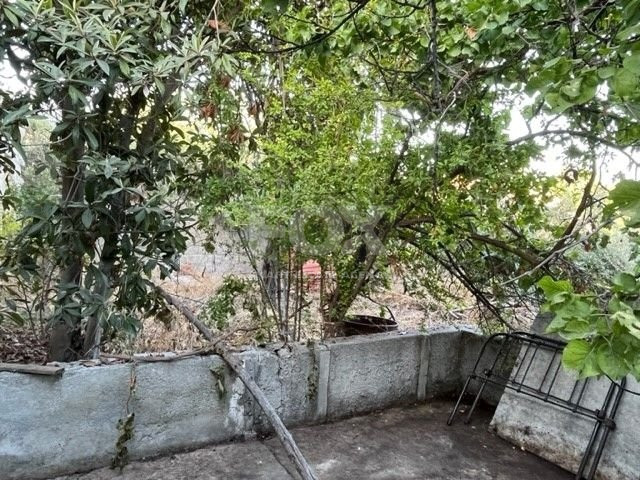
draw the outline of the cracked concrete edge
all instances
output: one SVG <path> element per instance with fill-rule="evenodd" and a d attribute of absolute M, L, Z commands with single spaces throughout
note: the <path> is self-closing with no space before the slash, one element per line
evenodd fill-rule
<path fill-rule="evenodd" d="M 418 401 L 422 401 L 426 400 L 429 371 L 431 348 L 431 337 L 424 334 L 421 340 L 420 359 L 420 363 L 418 377 L 417 391 L 416 396 Z"/>
<path fill-rule="evenodd" d="M 328 407 L 329 382 L 330 364 L 331 355 L 328 347 L 323 344 L 318 344 L 314 346 L 314 360 L 317 371 L 316 402 L 316 410 L 315 417 L 316 421 L 322 422 L 327 419 Z"/>

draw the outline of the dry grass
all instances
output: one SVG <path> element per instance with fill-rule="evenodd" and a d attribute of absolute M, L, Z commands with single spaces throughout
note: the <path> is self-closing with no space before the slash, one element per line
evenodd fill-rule
<path fill-rule="evenodd" d="M 171 314 L 169 321 L 164 323 L 154 318 L 147 318 L 142 321 L 142 328 L 137 337 L 130 342 L 125 342 L 113 351 L 131 353 L 148 352 L 183 351 L 198 349 L 205 346 L 207 342 L 193 325 L 188 322 L 175 308 L 170 308 Z M 213 295 L 223 282 L 223 276 L 202 275 L 185 268 L 174 277 L 159 284 L 163 289 L 175 296 L 194 312 L 198 314 L 211 296 Z M 241 345 L 254 343 L 251 335 L 245 332 L 238 332 L 229 339 L 230 344 Z M 228 329 L 243 328 L 252 328 L 247 315 L 240 315 L 231 321 Z M 213 325 L 207 325 L 215 332 L 217 328 Z"/>
<path fill-rule="evenodd" d="M 394 282 L 394 288 L 380 292 L 373 296 L 373 301 L 363 298 L 357 298 L 349 312 L 353 314 L 380 315 L 384 310 L 385 316 L 389 316 L 385 309 L 381 310 L 381 305 L 388 306 L 397 322 L 400 331 L 419 331 L 436 326 L 451 325 L 461 327 L 479 325 L 482 321 L 482 315 L 471 298 L 466 299 L 469 306 L 455 310 L 447 310 L 441 303 L 429 298 L 417 298 L 401 292 L 401 282 Z M 132 343 L 122 349 L 130 352 L 184 351 L 202 347 L 205 343 L 195 328 L 185 320 L 180 313 L 174 311 L 171 319 L 166 325 L 150 317 L 144 320 L 142 330 Z M 195 274 L 191 271 L 183 269 L 177 277 L 162 283 L 163 288 L 179 298 L 196 313 L 200 311 L 208 299 L 213 296 L 224 280 L 222 276 Z M 307 297 L 312 303 L 306 308 L 301 332 L 301 340 L 317 339 L 321 337 L 321 319 L 318 293 L 311 291 Z M 249 314 L 241 308 L 241 301 L 237 301 L 237 315 L 231 320 L 228 329 L 257 327 L 252 322 Z M 258 343 L 251 334 L 244 332 L 235 336 L 231 343 L 249 345 Z M 209 325 L 214 331 L 216 326 Z"/>
<path fill-rule="evenodd" d="M 400 331 L 420 331 L 431 327 L 444 325 L 465 326 L 481 325 L 483 319 L 481 313 L 470 297 L 462 300 L 469 306 L 455 310 L 449 310 L 440 302 L 433 299 L 411 296 L 402 292 L 401 282 L 392 282 L 393 288 L 376 293 L 371 300 L 358 297 L 350 310 L 351 314 L 373 315 L 388 314 L 380 305 L 388 306 L 397 322 Z M 196 329 L 176 309 L 171 309 L 171 314 L 164 323 L 154 318 L 143 319 L 141 332 L 134 338 L 122 339 L 110 343 L 104 347 L 105 352 L 130 354 L 144 352 L 188 351 L 203 347 L 207 343 Z M 224 277 L 220 275 L 198 273 L 184 267 L 175 277 L 160 283 L 163 288 L 177 297 L 195 313 L 199 313 L 208 300 L 222 284 Z M 2 326 L 0 330 L 0 361 L 21 361 L 31 363 L 43 363 L 46 357 L 46 339 L 37 337 L 25 328 Z M 301 340 L 320 339 L 322 335 L 321 315 L 319 309 L 319 293 L 313 290 L 306 294 L 310 304 L 304 311 L 301 332 Z M 241 300 L 237 300 L 236 316 L 231 319 L 226 330 L 255 328 L 252 318 L 241 306 Z M 234 345 L 254 345 L 258 343 L 253 332 L 242 331 L 235 334 L 228 340 Z M 522 310 L 520 327 L 527 327 L 531 321 L 530 311 Z M 208 325 L 214 332 L 222 334 L 214 325 Z"/>

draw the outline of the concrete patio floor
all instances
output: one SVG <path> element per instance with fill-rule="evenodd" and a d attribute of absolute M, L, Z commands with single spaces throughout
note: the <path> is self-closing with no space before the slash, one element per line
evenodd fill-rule
<path fill-rule="evenodd" d="M 451 406 L 450 402 L 434 402 L 411 407 L 398 408 L 328 424 L 293 429 L 292 433 L 309 462 L 313 464 L 319 477 L 328 480 L 416 480 L 420 479 L 527 480 L 565 480 L 573 478 L 571 474 L 502 440 L 486 430 L 492 415 L 491 411 L 478 409 L 471 425 L 464 425 L 461 420 L 447 428 L 445 421 Z M 269 438 L 261 441 L 257 440 L 211 447 L 148 461 L 133 462 L 120 473 L 106 468 L 87 473 L 60 477 L 56 480 L 261 480 L 298 479 L 277 438 Z"/>

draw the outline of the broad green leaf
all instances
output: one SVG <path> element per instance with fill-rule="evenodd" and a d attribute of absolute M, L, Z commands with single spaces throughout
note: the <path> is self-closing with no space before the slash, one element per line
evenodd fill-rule
<path fill-rule="evenodd" d="M 580 85 L 580 89 L 578 94 L 575 99 L 575 103 L 579 104 L 583 104 L 593 99 L 596 94 L 599 83 L 597 75 L 591 73 L 584 76 Z"/>
<path fill-rule="evenodd" d="M 640 33 L 640 24 L 638 25 L 634 25 L 625 29 L 621 30 L 616 36 L 616 39 L 621 40 L 626 40 L 631 37 L 639 33 Z"/>
<path fill-rule="evenodd" d="M 87 209 L 83 211 L 81 218 L 82 224 L 83 224 L 85 228 L 89 229 L 90 228 L 93 221 L 93 214 L 91 210 Z"/>
<path fill-rule="evenodd" d="M 96 60 L 96 61 L 101 70 L 107 75 L 111 74 L 110 73 L 110 69 L 108 63 L 103 60 L 99 59 Z"/>
<path fill-rule="evenodd" d="M 626 69 L 619 69 L 612 78 L 612 86 L 615 93 L 622 98 L 627 97 L 637 92 L 638 84 L 638 76 L 630 70 Z"/>
<path fill-rule="evenodd" d="M 564 98 L 560 93 L 554 92 L 548 92 L 544 97 L 549 107 L 553 113 L 561 113 L 563 112 L 572 106 L 572 103 Z"/>
<path fill-rule="evenodd" d="M 96 150 L 99 148 L 99 143 L 96 137 L 92 131 L 89 128 L 85 128 L 83 131 L 91 149 Z"/>
<path fill-rule="evenodd" d="M 30 104 L 25 104 L 16 110 L 7 112 L 2 118 L 2 124 L 6 126 L 18 120 L 26 119 L 25 118 L 30 110 Z"/>
<path fill-rule="evenodd" d="M 626 223 L 630 226 L 637 226 L 640 222 L 640 182 L 633 180 L 621 180 L 609 194 L 610 203 L 605 209 L 605 214 L 609 215 L 613 212 L 617 211 L 627 217 Z"/>
<path fill-rule="evenodd" d="M 128 77 L 129 77 L 131 72 L 129 64 L 126 61 L 122 60 L 118 60 L 118 65 L 123 76 Z"/>
<path fill-rule="evenodd" d="M 552 321 L 547 325 L 547 327 L 545 331 L 548 333 L 554 333 L 559 331 L 564 328 L 567 322 L 567 318 L 561 315 L 556 315 Z"/>
<path fill-rule="evenodd" d="M 586 357 L 591 351 L 591 344 L 585 340 L 579 339 L 569 341 L 563 352 L 563 364 L 568 368 L 576 370 L 580 370 L 582 367 Z"/>
<path fill-rule="evenodd" d="M 620 180 L 609 194 L 609 199 L 615 206 L 624 207 L 630 204 L 640 201 L 640 181 L 632 180 Z"/>
<path fill-rule="evenodd" d="M 640 340 L 640 319 L 638 319 L 630 307 L 625 310 L 620 310 L 611 315 L 611 319 L 617 322 L 621 325 L 627 328 L 628 333 Z"/>
<path fill-rule="evenodd" d="M 628 293 L 636 292 L 638 288 L 636 279 L 632 274 L 622 272 L 615 275 L 613 279 L 613 283 L 618 289 L 618 290 L 623 292 Z"/>
<path fill-rule="evenodd" d="M 142 223 L 146 217 L 146 213 L 145 209 L 141 209 L 136 213 L 134 217 L 136 224 L 138 224 L 138 225 Z"/>
<path fill-rule="evenodd" d="M 596 332 L 595 324 L 586 319 L 575 319 L 567 322 L 560 333 L 561 337 L 567 340 L 580 339 L 586 339 L 594 335 Z"/>
<path fill-rule="evenodd" d="M 608 66 L 600 68 L 599 68 L 597 72 L 598 76 L 602 79 L 607 79 L 613 76 L 616 72 L 616 68 L 612 66 Z"/>
<path fill-rule="evenodd" d="M 612 350 L 608 346 L 604 345 L 598 349 L 596 356 L 598 365 L 602 372 L 614 379 L 619 379 L 623 377 L 628 373 L 629 369 L 623 358 L 621 358 Z"/>
<path fill-rule="evenodd" d="M 609 193 L 610 209 L 636 210 L 640 210 L 640 181 L 632 180 L 621 180 L 616 185 L 613 190 Z"/>
<path fill-rule="evenodd" d="M 640 74 L 640 52 L 635 52 L 630 56 L 624 57 L 623 63 L 624 69 L 633 73 L 637 75 Z"/>
<path fill-rule="evenodd" d="M 560 280 L 556 281 L 547 275 L 538 281 L 538 286 L 542 289 L 545 294 L 545 296 L 549 298 L 559 293 L 569 292 L 573 292 L 573 288 L 569 282 L 565 280 Z"/>
<path fill-rule="evenodd" d="M 566 304 L 567 301 L 570 300 L 571 294 L 570 292 L 562 291 L 563 292 L 558 292 L 551 295 L 547 297 L 547 303 L 552 310 L 556 310 L 559 305 Z"/>
<path fill-rule="evenodd" d="M 535 10 L 542 11 L 546 11 L 548 8 L 548 2 L 545 0 L 538 0 L 540 1 L 533 1 L 532 5 Z"/>
<path fill-rule="evenodd" d="M 561 92 L 566 95 L 573 98 L 580 96 L 580 90 L 582 79 L 580 78 L 576 78 L 561 88 Z"/>
<path fill-rule="evenodd" d="M 20 26 L 20 21 L 17 16 L 9 6 L 5 6 L 2 11 L 2 12 L 16 28 Z"/>
<path fill-rule="evenodd" d="M 587 360 L 592 354 L 592 347 L 591 343 L 583 339 L 576 339 L 568 342 L 568 343 L 563 352 L 562 360 L 565 367 L 580 372 L 581 376 L 593 376 L 598 373 L 593 371 L 593 363 Z"/>
<path fill-rule="evenodd" d="M 599 376 L 603 373 L 598 364 L 597 357 L 595 350 L 592 349 L 592 352 L 585 357 L 584 363 L 580 371 L 580 375 L 582 378 L 595 377 Z"/>

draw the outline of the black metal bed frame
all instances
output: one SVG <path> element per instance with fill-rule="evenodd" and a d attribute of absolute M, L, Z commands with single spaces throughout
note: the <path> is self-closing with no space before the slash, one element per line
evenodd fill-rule
<path fill-rule="evenodd" d="M 576 380 L 569 397 L 558 396 L 552 393 L 561 365 L 561 356 L 566 342 L 525 332 L 493 334 L 484 342 L 474 366 L 453 409 L 448 417 L 447 424 L 451 425 L 466 394 L 472 381 L 479 381 L 480 385 L 464 422 L 469 423 L 487 384 L 515 391 L 525 395 L 593 420 L 595 425 L 575 477 L 578 480 L 593 480 L 609 435 L 616 427 L 614 419 L 624 392 L 625 378 L 619 383 L 611 382 L 600 408 L 589 408 L 582 403 L 584 392 L 590 379 Z M 550 359 L 541 380 L 535 378 L 535 384 L 531 380 L 531 366 L 540 351 L 549 352 Z M 492 352 L 496 357 L 483 364 L 491 366 L 483 369 L 480 364 Z M 488 350 L 489 345 L 498 347 L 497 353 Z M 590 463 L 590 468 L 586 477 L 582 476 Z"/>

